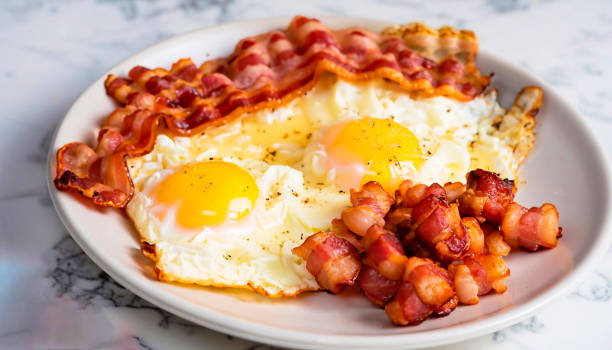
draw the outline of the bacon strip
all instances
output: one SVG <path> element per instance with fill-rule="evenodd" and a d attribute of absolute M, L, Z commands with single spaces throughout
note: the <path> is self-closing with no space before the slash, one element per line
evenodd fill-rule
<path fill-rule="evenodd" d="M 182 136 L 195 135 L 209 127 L 225 123 L 243 113 L 283 105 L 312 88 L 324 72 L 331 72 L 345 79 L 356 80 L 383 78 L 396 82 L 407 92 L 420 96 L 446 96 L 460 100 L 471 100 L 489 85 L 490 76 L 481 76 L 473 61 L 479 47 L 473 32 L 452 30 L 449 26 L 436 30 L 420 25 L 410 25 L 392 28 L 381 34 L 355 28 L 332 31 L 315 19 L 296 16 L 285 31 L 272 31 L 240 40 L 231 56 L 206 61 L 198 67 L 188 58 L 180 59 L 169 69 L 135 66 L 125 78 L 110 74 L 105 82 L 106 92 L 122 106 L 107 119 L 100 133 L 121 134 L 111 146 L 100 142 L 95 151 L 82 143 L 71 143 L 62 147 L 57 154 L 58 165 L 55 183 L 59 189 L 72 189 L 91 199 L 97 205 L 124 207 L 132 196 L 133 188 L 125 163 L 126 158 L 139 156 L 151 152 L 156 136 L 161 132 Z M 126 116 L 144 112 L 148 116 L 140 123 L 131 123 Z M 446 52 L 446 56 L 438 57 L 439 52 Z M 127 118 L 115 118 L 118 114 Z"/>
<path fill-rule="evenodd" d="M 326 232 L 319 232 L 309 237 L 299 246 L 293 249 L 292 253 L 306 260 L 306 269 L 313 275 L 320 286 L 335 294 L 339 293 L 346 287 L 354 284 L 359 272 L 361 265 L 358 252 L 349 242 L 330 233 Z"/>

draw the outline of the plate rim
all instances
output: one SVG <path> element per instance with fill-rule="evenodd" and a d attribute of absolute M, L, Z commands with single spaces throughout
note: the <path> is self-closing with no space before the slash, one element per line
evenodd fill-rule
<path fill-rule="evenodd" d="M 472 338 L 495 331 L 525 319 L 556 298 L 565 295 L 581 281 L 581 277 L 590 270 L 605 254 L 612 241 L 612 166 L 602 143 L 596 136 L 586 117 L 548 84 L 524 68 L 484 49 L 479 49 L 478 56 L 487 56 L 491 59 L 520 72 L 531 79 L 556 99 L 587 136 L 587 140 L 596 152 L 593 157 L 602 167 L 606 181 L 604 217 L 598 228 L 599 234 L 593 242 L 592 247 L 567 275 L 538 295 L 514 308 L 483 319 L 457 326 L 414 333 L 373 336 L 345 335 L 322 335 L 315 332 L 287 330 L 250 321 L 241 320 L 200 306 L 195 313 L 191 303 L 166 291 L 146 290 L 144 283 L 133 281 L 90 247 L 85 234 L 81 234 L 73 225 L 58 196 L 59 192 L 53 183 L 56 152 L 55 146 L 59 130 L 77 102 L 91 90 L 102 84 L 107 75 L 118 70 L 124 62 L 180 41 L 192 36 L 200 36 L 229 27 L 244 25 L 255 27 L 272 22 L 288 23 L 293 16 L 276 16 L 251 20 L 233 21 L 220 24 L 215 24 L 179 34 L 151 45 L 123 59 L 106 71 L 83 91 L 74 101 L 54 130 L 47 157 L 46 180 L 49 193 L 55 209 L 63 225 L 82 250 L 103 270 L 124 287 L 145 300 L 184 319 L 213 330 L 258 342 L 287 347 L 314 348 L 323 346 L 337 348 L 349 346 L 356 348 L 369 348 L 373 347 L 390 349 L 412 347 L 429 347 L 453 343 Z M 315 16 L 323 22 L 354 22 L 365 21 L 372 25 L 394 25 L 391 21 L 361 17 L 341 16 Z"/>

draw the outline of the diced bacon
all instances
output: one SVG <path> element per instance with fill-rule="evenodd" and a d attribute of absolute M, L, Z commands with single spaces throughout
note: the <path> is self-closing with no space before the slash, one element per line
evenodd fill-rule
<path fill-rule="evenodd" d="M 462 304 L 477 304 L 479 301 L 478 295 L 479 291 L 479 285 L 474 279 L 469 268 L 463 264 L 458 265 L 449 265 L 449 271 L 453 279 L 454 285 L 458 300 Z"/>
<path fill-rule="evenodd" d="M 385 309 L 389 317 L 395 324 L 402 325 L 417 324 L 421 322 L 431 314 L 434 313 L 441 316 L 449 314 L 457 305 L 457 298 L 455 294 L 451 280 L 447 272 L 428 259 L 423 259 L 415 257 L 411 257 L 406 262 L 402 284 L 393 300 L 386 305 Z"/>
<path fill-rule="evenodd" d="M 401 183 L 396 192 L 396 203 L 398 206 L 409 207 L 414 207 L 428 197 L 432 196 L 446 200 L 447 196 L 445 189 L 437 183 L 427 186 L 423 184 L 419 184 L 412 186 L 412 181 L 408 180 Z"/>
<path fill-rule="evenodd" d="M 359 252 L 363 252 L 363 246 L 359 239 L 360 238 L 349 230 L 341 219 L 336 218 L 332 220 L 332 226 L 331 230 L 333 234 L 340 238 L 342 238 L 346 240 L 354 246 Z"/>
<path fill-rule="evenodd" d="M 416 237 L 419 242 L 433 250 L 438 258 L 444 261 L 452 261 L 464 255 L 469 248 L 470 244 L 468 232 L 462 223 L 456 204 L 450 204 L 443 198 L 434 195 L 430 195 L 417 204 L 413 209 L 412 214 L 412 219 L 415 229 Z"/>
<path fill-rule="evenodd" d="M 335 294 L 340 292 L 346 287 L 354 284 L 359 272 L 361 265 L 358 252 L 349 242 L 330 233 L 326 232 L 319 232 L 309 237 L 299 246 L 292 250 L 293 254 L 297 255 L 306 260 L 306 268 L 315 278 L 321 287 Z"/>
<path fill-rule="evenodd" d="M 386 215 L 394 201 L 392 197 L 387 193 L 379 183 L 371 181 L 362 186 L 359 191 L 351 190 L 350 193 L 351 204 L 356 207 L 358 206 L 365 205 L 370 207 L 378 214 L 383 217 Z"/>
<path fill-rule="evenodd" d="M 447 199 L 451 203 L 455 201 L 466 191 L 466 187 L 463 183 L 459 182 L 455 182 L 451 183 L 450 182 L 444 185 L 444 189 L 446 193 Z"/>
<path fill-rule="evenodd" d="M 357 279 L 357 283 L 364 294 L 375 304 L 382 307 L 395 296 L 401 284 L 401 280 L 391 280 L 386 278 L 375 269 L 366 265 L 362 267 L 362 268 Z"/>
<path fill-rule="evenodd" d="M 511 180 L 502 180 L 497 174 L 480 169 L 476 169 L 468 173 L 467 178 L 467 191 L 459 198 L 461 214 L 465 216 L 472 216 L 482 221 L 486 220 L 493 224 L 500 224 L 502 220 L 505 206 L 511 203 L 514 197 L 514 182 Z"/>
<path fill-rule="evenodd" d="M 465 257 L 463 260 L 463 264 L 468 267 L 479 288 L 478 294 L 479 296 L 487 294 L 492 290 L 501 293 L 505 292 L 507 288 L 505 284 L 505 279 L 510 275 L 510 271 L 507 267 L 502 257 L 488 254 L 474 255 L 476 256 Z"/>
<path fill-rule="evenodd" d="M 510 253 L 511 249 L 510 245 L 505 241 L 503 236 L 501 232 L 497 230 L 485 235 L 485 248 L 484 252 L 488 254 L 499 256 L 506 256 Z"/>
<path fill-rule="evenodd" d="M 354 233 L 360 236 L 364 236 L 369 228 L 373 225 L 384 226 L 384 218 L 393 203 L 393 198 L 383 189 L 381 185 L 375 182 L 368 182 L 362 186 L 360 191 L 351 190 L 351 202 L 353 206 L 347 209 L 342 212 L 342 219 L 345 225 Z"/>
<path fill-rule="evenodd" d="M 403 282 L 393 300 L 385 306 L 385 310 L 388 316 L 394 324 L 402 326 L 419 324 L 427 318 L 433 311 L 429 306 L 423 303 L 419 297 L 413 284 L 408 282 Z"/>
<path fill-rule="evenodd" d="M 539 247 L 552 248 L 556 246 L 558 238 L 561 234 L 561 229 L 558 224 L 559 220 L 559 215 L 555 206 L 546 202 L 540 207 L 533 207 L 528 210 L 516 203 L 512 203 L 506 207 L 501 226 L 501 231 L 505 240 L 511 247 L 515 248 L 522 247 L 528 250 L 537 250 Z"/>
<path fill-rule="evenodd" d="M 362 241 L 365 252 L 365 256 L 363 260 L 364 264 L 376 269 L 382 275 L 386 278 L 393 280 L 398 280 L 402 278 L 404 266 L 406 259 L 402 245 L 398 238 L 389 232 L 377 225 L 373 225 L 368 230 Z"/>
<path fill-rule="evenodd" d="M 342 213 L 342 220 L 349 229 L 356 234 L 361 236 L 365 235 L 369 228 L 374 225 L 383 226 L 384 224 L 384 218 L 378 214 L 368 206 L 359 206 L 345 209 Z"/>
<path fill-rule="evenodd" d="M 483 252 L 485 243 L 485 237 L 483 231 L 480 226 L 479 222 L 473 217 L 465 217 L 460 220 L 467 230 L 468 235 L 470 244 L 466 254 L 480 254 Z"/>

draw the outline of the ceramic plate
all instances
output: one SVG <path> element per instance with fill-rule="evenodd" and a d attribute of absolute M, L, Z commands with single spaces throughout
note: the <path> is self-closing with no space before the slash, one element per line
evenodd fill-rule
<path fill-rule="evenodd" d="M 372 306 L 368 300 L 357 293 L 340 297 L 324 293 L 311 293 L 290 299 L 270 299 L 250 292 L 200 287 L 159 282 L 153 278 L 152 265 L 140 252 L 137 233 L 120 210 L 94 208 L 72 194 L 57 191 L 51 182 L 55 172 L 55 153 L 63 144 L 77 140 L 93 144 L 95 137 L 94 130 L 116 106 L 106 94 L 103 83 L 106 74 L 90 86 L 76 101 L 58 127 L 49 155 L 49 186 L 58 214 L 75 240 L 94 262 L 121 284 L 143 298 L 179 316 L 209 328 L 252 340 L 293 348 L 406 348 L 431 346 L 454 342 L 491 332 L 521 320 L 555 297 L 566 294 L 604 253 L 611 239 L 610 220 L 610 167 L 602 149 L 580 115 L 546 84 L 523 70 L 481 49 L 477 64 L 484 73 L 495 72 L 492 85 L 500 90 L 502 105 L 509 106 L 520 87 L 536 84 L 544 89 L 544 104 L 537 118 L 535 146 L 521 169 L 518 201 L 527 206 L 550 202 L 558 207 L 564 235 L 556 249 L 534 253 L 520 252 L 511 254 L 506 260 L 512 272 L 507 293 L 483 297 L 478 305 L 460 307 L 447 317 L 429 319 L 420 325 L 409 327 L 394 327 L 383 311 Z M 136 65 L 168 67 L 179 58 L 191 56 L 195 62 L 229 54 L 238 39 L 273 29 L 286 27 L 291 18 L 270 19 L 226 24 L 196 31 L 161 42 L 125 60 L 107 73 L 126 75 L 130 68 Z M 378 31 L 391 23 L 369 20 L 332 17 L 320 19 L 334 29 L 355 25 Z"/>

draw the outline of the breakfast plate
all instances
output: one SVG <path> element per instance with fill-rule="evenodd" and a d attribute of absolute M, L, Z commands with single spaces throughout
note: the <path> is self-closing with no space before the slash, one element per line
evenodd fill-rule
<path fill-rule="evenodd" d="M 417 326 L 394 327 L 384 313 L 374 307 L 357 292 L 350 289 L 339 298 L 326 293 L 305 293 L 292 298 L 270 298 L 244 290 L 203 287 L 157 281 L 152 264 L 142 255 L 138 233 L 121 210 L 93 206 L 73 194 L 58 191 L 53 182 L 57 169 L 56 152 L 64 145 L 76 139 L 94 145 L 96 135 L 92 131 L 92 125 L 98 125 L 116 106 L 103 89 L 107 73 L 88 88 L 73 105 L 57 129 L 49 154 L 49 189 L 58 214 L 72 236 L 93 261 L 124 286 L 148 301 L 179 316 L 211 329 L 253 340 L 291 348 L 376 348 L 383 349 L 427 347 L 455 342 L 491 332 L 521 320 L 554 298 L 568 292 L 605 252 L 612 238 L 610 230 L 610 167 L 601 147 L 595 140 L 583 118 L 545 83 L 523 70 L 481 49 L 477 57 L 477 65 L 483 73 L 496 73 L 491 85 L 500 90 L 500 105 L 511 106 L 513 97 L 524 86 L 534 85 L 543 88 L 544 101 L 537 117 L 535 146 L 520 169 L 519 202 L 538 206 L 544 197 L 558 208 L 563 235 L 556 248 L 532 254 L 522 251 L 508 256 L 506 261 L 513 273 L 507 280 L 508 292 L 484 296 L 476 306 L 462 306 L 446 317 L 432 318 Z M 111 69 L 108 74 L 125 75 L 129 69 L 137 65 L 167 67 L 179 57 L 190 57 L 196 62 L 230 54 L 235 43 L 245 37 L 285 26 L 291 19 L 277 18 L 226 24 L 199 30 L 164 41 L 140 52 Z M 356 25 L 377 32 L 393 23 L 383 21 L 331 17 L 324 17 L 320 20 L 333 29 Z"/>

